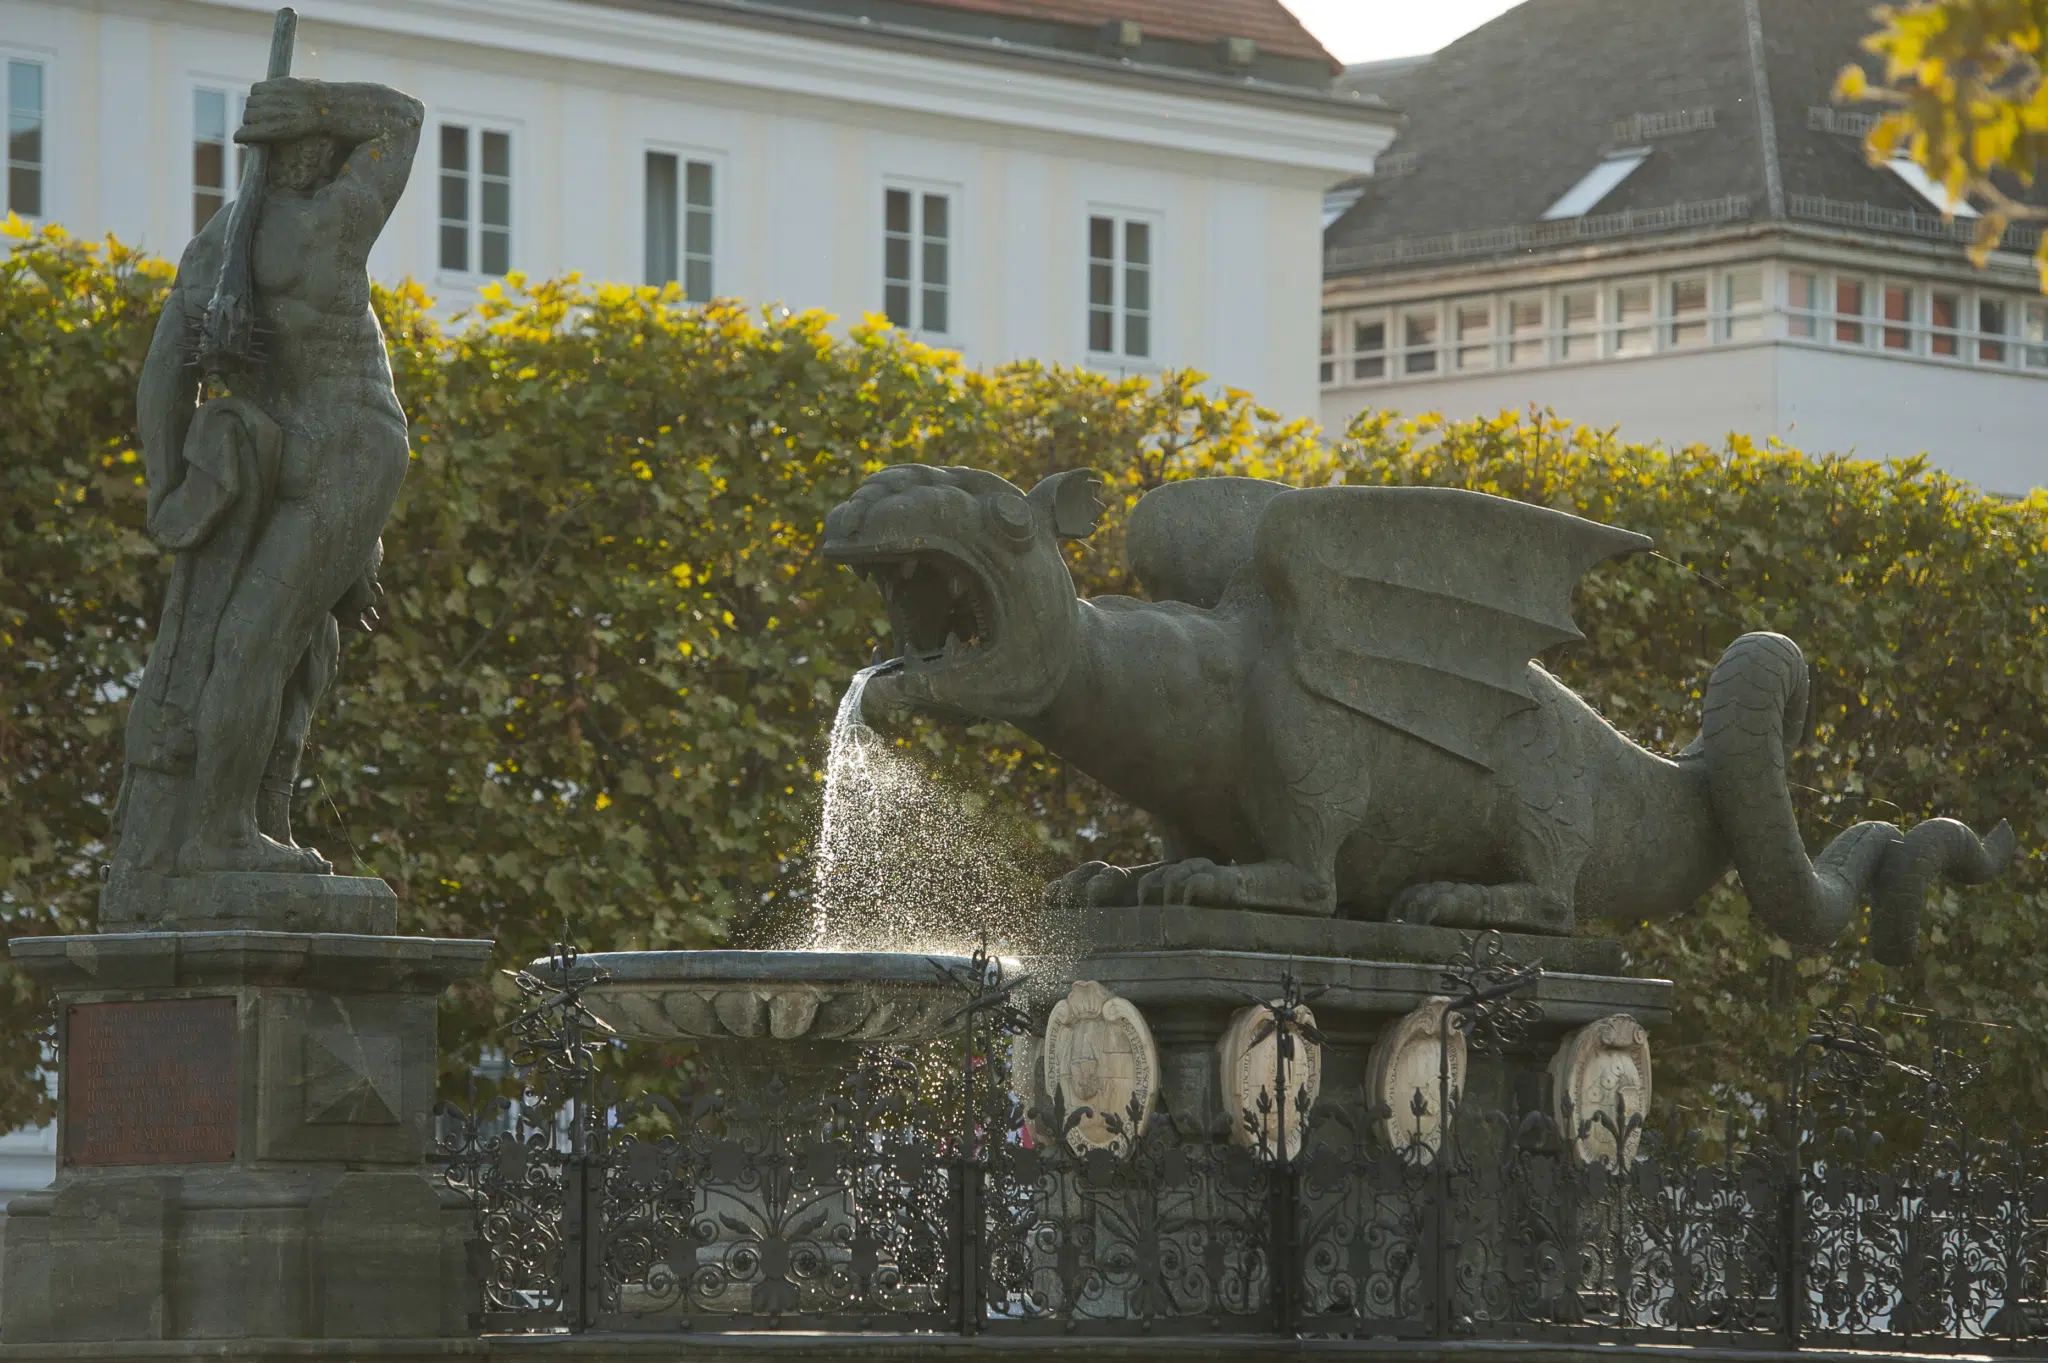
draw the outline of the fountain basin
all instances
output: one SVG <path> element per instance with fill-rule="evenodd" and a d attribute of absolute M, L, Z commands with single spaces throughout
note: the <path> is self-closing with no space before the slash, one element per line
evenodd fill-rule
<path fill-rule="evenodd" d="M 879 1045 L 923 1041 L 962 1024 L 976 962 L 967 955 L 811 950 L 679 950 L 593 953 L 577 957 L 571 979 L 594 980 L 580 995 L 585 1006 L 628 1040 L 671 1041 L 775 1040 L 836 1042 Z"/>

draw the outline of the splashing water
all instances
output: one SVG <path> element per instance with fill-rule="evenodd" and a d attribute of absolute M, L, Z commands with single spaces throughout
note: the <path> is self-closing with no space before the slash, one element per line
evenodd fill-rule
<path fill-rule="evenodd" d="M 885 663 L 857 672 L 843 696 L 832 726 L 814 868 L 813 910 L 807 947 L 828 950 L 962 951 L 971 949 L 986 931 L 991 942 L 1016 941 L 1038 914 L 1039 886 L 988 815 L 985 801 L 948 786 L 865 723 L 862 698 L 873 676 L 898 664 Z"/>
<path fill-rule="evenodd" d="M 859 831 L 880 819 L 880 788 L 874 773 L 883 756 L 881 738 L 865 722 L 861 703 L 869 680 L 887 666 L 885 662 L 856 672 L 841 700 L 831 730 L 817 846 L 811 946 L 823 948 L 832 932 L 833 892 L 859 860 Z"/>

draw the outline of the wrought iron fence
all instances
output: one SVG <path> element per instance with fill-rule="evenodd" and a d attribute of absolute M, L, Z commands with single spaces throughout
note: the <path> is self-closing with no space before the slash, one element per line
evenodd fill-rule
<path fill-rule="evenodd" d="M 1274 1083 L 1241 1119 L 1250 1143 L 1171 1111 L 1125 1116 L 1126 1148 L 1077 1150 L 1064 1136 L 1086 1113 L 1031 1110 L 1015 1044 L 1030 1022 L 996 969 L 962 972 L 958 1034 L 926 1049 L 864 1052 L 836 1069 L 702 1066 L 677 1093 L 609 1099 L 593 1057 L 604 1029 L 582 1006 L 565 950 L 549 974 L 521 980 L 537 1006 L 514 1027 L 532 1087 L 472 1111 L 442 1107 L 444 1175 L 477 1209 L 482 1329 L 501 1330 L 725 1331 L 780 1328 L 981 1334 L 1256 1333 L 1336 1337 L 1624 1339 L 1746 1345 L 2048 1354 L 2048 1150 L 2033 1136 L 1973 1131 L 1958 1100 L 1972 1075 L 1955 1053 L 1936 1044 L 1916 1065 L 1850 1013 L 1825 1017 L 1789 1058 L 1788 1097 L 1766 1123 L 1652 1127 L 1626 1108 L 1580 1115 L 1460 1102 L 1447 1056 L 1450 1027 L 1481 1053 L 1510 1051 L 1537 1016 L 1522 996 L 1536 974 L 1479 949 L 1448 977 L 1440 1083 L 1456 1117 L 1441 1139 L 1423 1120 L 1430 1094 L 1402 1113 L 1326 1088 L 1315 1102 L 1289 1076 L 1297 1046 L 1321 1041 L 1293 1010 L 1301 993 L 1283 980 L 1260 1039 L 1277 1035 Z M 1271 1109 L 1276 1093 L 1300 1114 L 1298 1146 Z"/>

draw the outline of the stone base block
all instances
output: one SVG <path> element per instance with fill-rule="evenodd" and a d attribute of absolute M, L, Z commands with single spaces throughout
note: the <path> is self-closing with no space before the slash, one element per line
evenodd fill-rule
<path fill-rule="evenodd" d="M 10 1207 L 6 1241 L 4 1334 L 8 1345 L 105 1341 L 216 1341 L 256 1338 L 343 1339 L 455 1336 L 468 1332 L 470 1209 L 435 1186 L 423 1170 L 268 1172 L 241 1169 L 218 1173 L 78 1172 L 50 1192 L 15 1198 Z"/>
<path fill-rule="evenodd" d="M 224 872 L 185 876 L 169 876 L 137 872 L 111 879 L 101 893 L 101 927 L 103 931 L 146 930 L 206 931 L 252 929 L 290 932 L 389 935 L 396 931 L 396 895 L 382 879 L 371 877 Z"/>
<path fill-rule="evenodd" d="M 16 939 L 9 950 L 25 973 L 55 988 L 59 1035 L 59 1166 L 55 1187 L 11 1202 L 0 1270 L 6 1343 L 60 1343 L 422 1337 L 466 1334 L 477 1297 L 468 1258 L 474 1212 L 423 1163 L 432 1138 L 436 1072 L 436 997 L 446 984 L 483 968 L 491 942 L 368 935 L 198 930 Z"/>

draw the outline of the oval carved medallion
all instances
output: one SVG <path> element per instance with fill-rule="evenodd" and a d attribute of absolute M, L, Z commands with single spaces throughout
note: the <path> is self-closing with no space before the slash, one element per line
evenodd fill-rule
<path fill-rule="evenodd" d="M 1582 1160 L 1615 1163 L 1618 1139 L 1622 1164 L 1634 1158 L 1651 1097 L 1652 1073 L 1648 1035 L 1636 1019 L 1626 1014 L 1614 1014 L 1583 1027 L 1565 1037 L 1550 1066 L 1555 1120 Z"/>
<path fill-rule="evenodd" d="M 1157 1107 L 1159 1062 L 1156 1044 L 1138 1008 L 1093 981 L 1081 980 L 1050 1010 L 1043 1047 L 1043 1082 L 1056 1110 L 1063 1115 L 1066 1142 L 1077 1154 L 1104 1148 L 1118 1156 L 1127 1154 Z"/>
<path fill-rule="evenodd" d="M 1231 1118 L 1232 1143 L 1270 1153 L 1277 1152 L 1276 1119 L 1284 1112 L 1278 1128 L 1283 1131 L 1289 1159 L 1299 1154 L 1307 1116 L 1320 1092 L 1322 1057 L 1321 1045 L 1298 1033 L 1292 1036 L 1285 1082 L 1287 1094 L 1283 1102 L 1275 1102 L 1279 1039 L 1273 1011 L 1264 1005 L 1250 1005 L 1238 1011 L 1218 1044 L 1219 1075 L 1225 1111 Z M 1313 1029 L 1316 1021 L 1306 1005 L 1295 1004 L 1291 1014 L 1295 1025 Z"/>
<path fill-rule="evenodd" d="M 1443 1070 L 1447 1062 L 1450 1111 L 1454 1113 L 1466 1076 L 1466 1037 L 1454 1020 L 1446 1033 L 1443 1029 L 1448 997 L 1433 997 L 1389 1025 L 1376 1042 L 1368 1066 L 1368 1096 L 1388 1111 L 1376 1123 L 1383 1140 L 1415 1161 L 1425 1163 L 1434 1158 L 1443 1136 Z"/>

